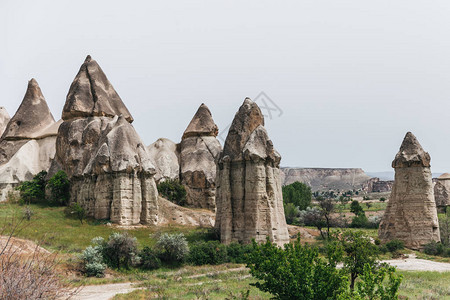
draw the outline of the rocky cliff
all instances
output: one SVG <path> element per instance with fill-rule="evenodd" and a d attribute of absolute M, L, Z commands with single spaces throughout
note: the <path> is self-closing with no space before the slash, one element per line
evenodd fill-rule
<path fill-rule="evenodd" d="M 307 184 L 312 188 L 312 191 L 343 190 L 363 189 L 371 178 L 371 177 L 364 173 L 363 169 L 357 168 L 286 168 L 281 168 L 281 179 L 282 185 L 287 185 L 297 181 Z"/>

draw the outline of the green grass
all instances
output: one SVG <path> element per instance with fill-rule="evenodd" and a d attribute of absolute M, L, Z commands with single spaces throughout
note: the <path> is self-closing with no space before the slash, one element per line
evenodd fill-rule
<path fill-rule="evenodd" d="M 367 207 L 366 202 L 360 202 L 361 207 L 362 207 L 365 212 L 383 211 L 385 210 L 387 206 L 387 202 L 383 202 L 379 201 L 381 202 L 370 202 L 370 208 Z M 350 213 L 350 208 L 351 202 L 349 202 L 343 205 L 341 204 L 337 204 L 337 207 L 341 212 L 346 213 Z"/>
<path fill-rule="evenodd" d="M 81 224 L 79 220 L 66 217 L 64 213 L 64 207 L 46 207 L 39 205 L 29 205 L 34 213 L 30 221 L 24 221 L 21 226 L 21 230 L 17 232 L 16 237 L 27 239 L 37 242 L 45 248 L 52 250 L 57 250 L 63 253 L 79 253 L 90 244 L 92 238 L 99 236 L 106 238 L 113 232 L 119 232 L 128 231 L 137 238 L 141 247 L 153 245 L 157 240 L 148 236 L 156 233 L 173 232 L 181 232 L 185 234 L 189 242 L 197 240 L 204 240 L 209 238 L 209 233 L 207 229 L 194 227 L 182 226 L 158 226 L 140 227 L 133 229 L 125 229 L 114 226 L 107 226 L 106 222 L 102 222 L 95 220 L 88 220 Z M 14 216 L 16 221 L 22 217 L 24 206 L 20 206 L 16 204 L 0 203 L 0 228 L 8 227 Z"/>
<path fill-rule="evenodd" d="M 404 276 L 400 289 L 400 296 L 407 297 L 402 299 L 434 299 L 438 300 L 450 299 L 450 272 L 438 273 L 440 272 L 422 272 L 402 271 L 404 272 L 398 272 Z"/>

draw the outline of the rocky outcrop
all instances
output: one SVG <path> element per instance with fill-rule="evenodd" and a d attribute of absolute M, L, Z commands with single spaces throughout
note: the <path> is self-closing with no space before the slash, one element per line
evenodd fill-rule
<path fill-rule="evenodd" d="M 55 142 L 58 128 L 61 122 L 55 122 L 39 86 L 35 79 L 31 79 L 28 84 L 27 90 L 23 100 L 17 111 L 7 124 L 0 141 L 0 191 L 1 189 L 0 201 L 6 200 L 9 193 L 14 191 L 14 187 L 23 181 L 30 180 L 38 173 L 43 170 L 47 171 L 55 155 Z M 0 120 L 5 121 L 8 117 L 6 111 L 4 111 Z"/>
<path fill-rule="evenodd" d="M 376 193 L 391 192 L 394 181 L 384 181 L 377 177 L 376 177 L 369 179 L 365 185 L 363 185 L 363 190 L 369 193 Z"/>
<path fill-rule="evenodd" d="M 155 170 L 146 147 L 131 124 L 132 118 L 124 104 L 111 85 L 97 63 L 88 56 L 70 87 L 63 113 L 63 122 L 59 129 L 56 145 L 56 159 L 71 180 L 71 202 L 77 202 L 84 207 L 87 215 L 99 219 L 109 219 L 113 222 L 121 225 L 146 224 L 156 224 L 158 220 L 158 195 L 154 179 Z"/>
<path fill-rule="evenodd" d="M 345 190 L 355 190 L 362 189 L 371 177 L 364 173 L 363 169 L 357 168 L 281 168 L 282 184 L 287 185 L 297 181 L 307 184 L 311 187 L 312 191 Z"/>
<path fill-rule="evenodd" d="M 0 107 L 0 136 L 3 135 L 4 130 L 5 132 L 6 127 L 10 120 L 10 117 L 7 111 L 4 107 Z"/>
<path fill-rule="evenodd" d="M 450 174 L 448 173 L 444 173 L 446 174 L 443 174 L 437 178 L 436 183 L 434 187 L 434 192 L 436 205 L 439 212 L 444 212 L 447 210 L 447 206 L 450 206 Z"/>
<path fill-rule="evenodd" d="M 395 179 L 388 205 L 378 231 L 380 239 L 385 242 L 390 240 L 397 239 L 403 241 L 406 247 L 414 249 L 421 249 L 424 245 L 433 241 L 439 242 L 440 238 L 439 227 L 432 183 L 432 177 L 430 169 L 430 155 L 424 151 L 414 135 L 408 131 L 398 152 L 391 166 L 395 169 Z"/>
<path fill-rule="evenodd" d="M 179 163 L 179 155 L 178 144 L 177 144 L 170 140 L 165 138 L 159 138 L 157 141 L 147 147 L 149 154 L 150 158 L 155 165 L 156 173 L 154 177 L 157 183 L 161 180 L 168 179 L 173 179 L 171 180 L 179 179 L 180 166 Z"/>
<path fill-rule="evenodd" d="M 228 133 L 223 150 L 220 156 L 218 167 L 216 202 L 216 221 L 215 226 L 220 234 L 221 242 L 226 243 L 235 242 L 250 243 L 253 238 L 258 242 L 264 242 L 267 237 L 272 241 L 280 245 L 289 242 L 289 237 L 283 207 L 279 166 L 281 158 L 277 151 L 275 150 L 264 126 L 264 118 L 257 104 L 247 98 L 236 114 Z"/>
<path fill-rule="evenodd" d="M 216 162 L 222 149 L 220 144 L 216 137 L 218 133 L 218 127 L 213 121 L 211 113 L 206 105 L 202 104 L 194 116 L 184 133 L 180 145 L 180 176 L 182 184 L 185 186 L 187 193 L 186 201 L 189 206 L 199 208 L 205 208 L 214 211 L 215 207 L 215 191 L 216 169 Z"/>

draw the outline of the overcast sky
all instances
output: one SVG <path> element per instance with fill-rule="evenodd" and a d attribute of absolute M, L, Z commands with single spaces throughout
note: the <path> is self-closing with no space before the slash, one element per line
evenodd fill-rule
<path fill-rule="evenodd" d="M 271 108 L 280 107 L 265 124 L 277 150 L 282 154 L 282 166 L 313 167 L 360 167 L 367 171 L 387 171 L 407 131 L 412 131 L 432 158 L 432 172 L 450 171 L 450 1 L 384 0 L 322 1 L 318 0 L 302 1 L 110 1 L 0 1 L 0 103 L 13 116 L 23 98 L 28 80 L 33 77 L 37 79 L 54 116 L 59 120 L 69 86 L 88 53 L 98 62 L 134 117 L 134 126 L 147 145 L 162 136 L 178 142 L 201 102 L 208 105 L 220 130 L 226 129 L 245 97 L 255 98 L 262 90 L 274 102 L 265 101 Z"/>

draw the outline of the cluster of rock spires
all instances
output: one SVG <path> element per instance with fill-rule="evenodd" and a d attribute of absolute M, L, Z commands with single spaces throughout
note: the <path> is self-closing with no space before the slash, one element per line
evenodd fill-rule
<path fill-rule="evenodd" d="M 405 137 L 399 151 L 392 162 L 392 166 L 395 170 L 395 178 L 389 202 L 379 228 L 379 236 L 381 240 L 385 242 L 396 239 L 403 241 L 406 247 L 413 249 L 421 249 L 425 245 L 433 241 L 440 242 L 439 222 L 438 221 L 430 167 L 430 155 L 425 152 L 414 135 L 409 131 Z"/>
<path fill-rule="evenodd" d="M 66 172 L 71 182 L 71 202 L 79 203 L 89 216 L 99 219 L 108 219 L 120 225 L 167 223 L 178 218 L 179 224 L 193 224 L 192 219 L 201 219 L 201 225 L 212 225 L 215 210 L 215 226 L 223 243 L 237 242 L 248 243 L 253 239 L 259 242 L 269 239 L 280 245 L 290 242 L 284 214 L 281 187 L 280 156 L 273 146 L 264 125 L 264 118 L 258 106 L 247 97 L 237 112 L 228 133 L 223 150 L 217 138 L 218 128 L 207 105 L 201 105 L 184 132 L 179 144 L 163 138 L 146 147 L 132 125 L 134 119 L 98 64 L 88 56 L 82 65 L 69 90 L 63 110 L 62 119 L 56 123 L 35 79 L 30 80 L 25 96 L 15 115 L 11 119 L 4 108 L 0 107 L 0 201 L 4 201 L 19 183 L 30 179 L 42 170 L 48 170 L 50 175 L 61 169 Z M 427 243 L 440 240 L 437 210 L 445 210 L 450 203 L 450 175 L 446 173 L 439 177 L 433 189 L 430 167 L 430 158 L 413 135 L 408 132 L 392 164 L 396 172 L 389 203 L 379 229 L 379 236 L 384 241 L 399 239 L 409 248 L 420 249 Z M 156 182 L 167 179 L 179 179 L 187 190 L 188 206 L 207 209 L 203 214 L 177 206 L 158 196 Z M 370 183 L 380 189 L 386 189 L 378 180 Z M 348 169 L 353 184 L 357 172 Z M 289 175 L 301 176 L 300 171 L 291 169 Z"/>
<path fill-rule="evenodd" d="M 59 128 L 56 143 L 56 161 L 67 174 L 71 182 L 71 201 L 81 204 L 85 209 L 87 215 L 99 219 L 108 219 L 121 225 L 144 224 L 156 224 L 158 220 L 158 194 L 153 176 L 155 172 L 145 145 L 140 138 L 131 124 L 133 118 L 97 63 L 88 56 L 76 76 L 69 90 L 62 114 L 63 122 Z"/>

